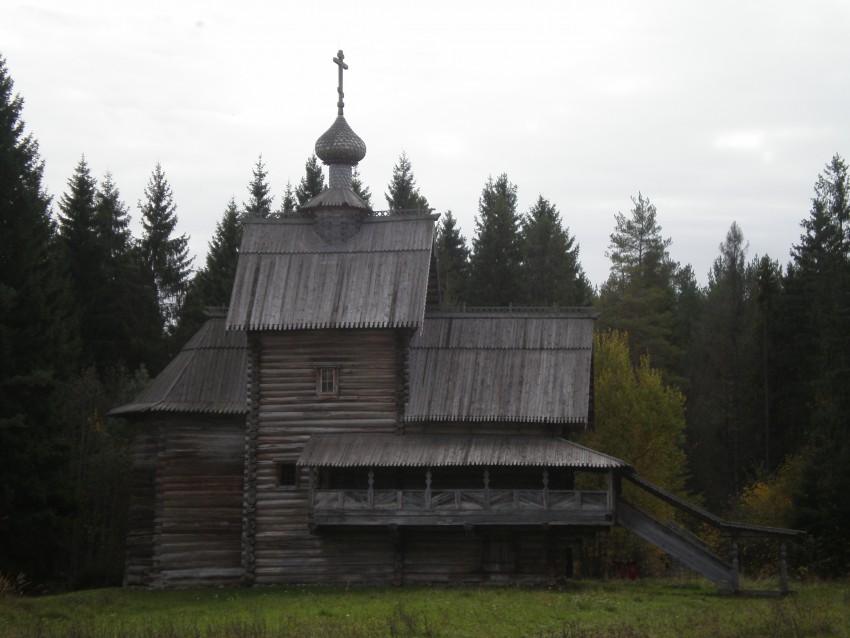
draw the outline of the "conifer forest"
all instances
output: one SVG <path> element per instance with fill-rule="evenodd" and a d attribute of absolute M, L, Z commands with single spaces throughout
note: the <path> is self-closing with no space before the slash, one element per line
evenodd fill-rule
<path fill-rule="evenodd" d="M 504 173 L 490 178 L 481 187 L 473 237 L 464 237 L 452 211 L 440 211 L 435 243 L 443 307 L 592 307 L 599 312 L 594 361 L 596 430 L 579 435 L 578 441 L 631 463 L 646 477 L 735 521 L 805 530 L 805 540 L 793 549 L 796 573 L 835 578 L 850 575 L 850 179 L 846 160 L 837 153 L 813 171 L 810 209 L 800 209 L 800 237 L 783 256 L 751 254 L 743 227 L 732 221 L 719 246 L 705 286 L 699 284 L 691 266 L 673 261 L 668 250 L 675 238 L 663 234 L 664 210 L 657 210 L 649 193 L 632 193 L 630 210 L 611 212 L 608 279 L 594 287 L 582 269 L 580 243 L 556 203 L 541 195 L 528 210 L 517 210 L 517 185 Z M 275 198 L 262 157 L 253 165 L 243 200 L 224 201 L 206 254 L 193 257 L 180 226 L 178 197 L 169 184 L 166 159 L 152 167 L 141 201 L 126 203 L 112 174 L 97 175 L 82 154 L 62 193 L 47 193 L 42 182 L 44 162 L 4 59 L 0 57 L 0 576 L 10 583 L 20 576 L 36 591 L 115 585 L 122 580 L 129 485 L 128 424 L 107 416 L 109 410 L 132 399 L 204 322 L 206 308 L 228 305 L 244 219 L 300 215 L 300 206 L 327 187 L 323 168 L 315 155 L 306 158 L 303 173 Z M 353 190 L 374 209 L 404 210 L 430 207 L 415 178 L 412 159 L 402 152 L 382 194 L 373 193 L 354 171 Z M 131 231 L 131 218 L 142 222 L 138 236 Z"/>

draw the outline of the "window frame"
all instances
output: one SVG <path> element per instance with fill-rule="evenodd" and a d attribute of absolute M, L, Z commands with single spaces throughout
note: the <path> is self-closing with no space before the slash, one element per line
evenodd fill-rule
<path fill-rule="evenodd" d="M 326 398 L 339 396 L 339 365 L 327 364 L 316 365 L 316 396 Z M 326 389 L 328 385 L 326 381 L 330 381 L 330 390 Z M 330 375 L 330 379 L 327 379 L 325 375 Z"/>
<path fill-rule="evenodd" d="M 276 470 L 276 487 L 284 489 L 296 489 L 300 487 L 300 472 L 295 460 L 286 459 L 286 460 L 275 460 Z M 283 482 L 286 477 L 287 481 Z M 291 476 L 291 482 L 289 479 Z"/>

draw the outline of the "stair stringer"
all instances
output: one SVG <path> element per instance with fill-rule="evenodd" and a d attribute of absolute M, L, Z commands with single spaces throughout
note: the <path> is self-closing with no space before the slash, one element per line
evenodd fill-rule
<path fill-rule="evenodd" d="M 675 529 L 664 524 L 637 507 L 626 502 L 620 498 L 617 505 L 617 523 L 644 540 L 658 547 L 713 582 L 724 591 L 731 593 L 736 592 L 738 588 L 736 571 L 731 563 L 726 562 L 702 544 L 695 541 Z"/>

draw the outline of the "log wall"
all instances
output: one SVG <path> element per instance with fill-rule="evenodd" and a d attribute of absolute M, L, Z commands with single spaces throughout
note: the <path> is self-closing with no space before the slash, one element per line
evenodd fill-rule
<path fill-rule="evenodd" d="M 201 586 L 238 584 L 242 573 L 240 551 L 242 523 L 243 471 L 245 429 L 243 417 L 174 417 L 163 420 L 149 420 L 141 423 L 134 444 L 133 490 L 131 508 L 131 526 L 127 543 L 133 548 L 128 554 L 125 582 L 130 585 L 168 586 Z"/>
<path fill-rule="evenodd" d="M 300 470 L 296 486 L 278 486 L 278 464 L 296 462 L 310 434 L 342 432 L 395 432 L 398 423 L 403 386 L 398 383 L 404 358 L 399 355 L 398 344 L 403 342 L 394 330 L 315 330 L 256 335 L 258 372 L 252 377 L 251 395 L 257 397 L 254 490 L 256 495 L 252 521 L 245 521 L 254 528 L 253 555 L 245 558 L 245 564 L 254 567 L 247 580 L 257 584 L 288 582 L 388 582 L 393 572 L 393 552 L 388 532 L 382 530 L 337 532 L 321 535 L 311 533 L 309 525 L 309 479 L 306 470 Z M 316 396 L 316 369 L 320 366 L 336 366 L 338 376 L 338 395 L 333 397 Z"/>
<path fill-rule="evenodd" d="M 159 449 L 159 426 L 147 422 L 138 426 L 134 434 L 131 453 L 130 496 L 124 579 L 124 586 L 150 586 L 154 549 L 154 527 L 156 498 L 155 483 L 157 454 Z"/>

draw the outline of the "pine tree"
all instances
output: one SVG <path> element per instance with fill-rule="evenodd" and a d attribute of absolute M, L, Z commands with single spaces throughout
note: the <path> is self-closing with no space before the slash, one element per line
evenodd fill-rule
<path fill-rule="evenodd" d="M 174 203 L 172 190 L 158 161 L 145 190 L 145 200 L 138 203 L 142 214 L 143 235 L 140 244 L 146 264 L 153 278 L 162 320 L 167 332 L 173 331 L 186 290 L 192 261 L 188 252 L 188 239 L 186 235 L 174 236 L 177 224 L 176 207 Z"/>
<path fill-rule="evenodd" d="M 281 206 L 277 212 L 277 217 L 285 217 L 294 215 L 297 211 L 298 205 L 295 195 L 291 186 L 291 182 L 287 181 L 286 187 L 281 202 Z"/>
<path fill-rule="evenodd" d="M 427 199 L 419 193 L 413 173 L 412 164 L 404 151 L 393 169 L 392 179 L 388 186 L 388 192 L 384 194 L 390 210 L 399 210 L 430 209 Z"/>
<path fill-rule="evenodd" d="M 629 217 L 620 212 L 615 215 L 616 225 L 607 254 L 611 261 L 610 276 L 601 289 L 599 304 L 602 314 L 600 327 L 617 329 L 628 333 L 635 365 L 641 356 L 650 355 L 653 365 L 665 373 L 667 382 L 680 382 L 676 364 L 681 361 L 681 351 L 673 341 L 673 323 L 672 314 L 675 303 L 674 277 L 679 265 L 671 260 L 668 250 L 672 239 L 663 238 L 656 216 L 656 207 L 640 193 L 637 199 L 631 198 L 634 206 Z"/>
<path fill-rule="evenodd" d="M 519 233 L 520 221 L 516 208 L 517 204 L 516 186 L 509 181 L 506 174 L 502 174 L 495 181 L 489 177 L 479 200 L 479 214 L 475 219 L 476 235 L 472 240 L 473 250 L 470 259 L 470 286 L 468 292 L 469 304 L 476 306 L 507 306 L 518 302 L 522 299 L 520 237 Z"/>
<path fill-rule="evenodd" d="M 521 234 L 522 274 L 525 306 L 579 306 L 589 304 L 592 297 L 592 289 L 579 264 L 579 247 L 568 231 L 563 228 L 560 215 L 556 207 L 541 195 L 523 220 Z"/>
<path fill-rule="evenodd" d="M 469 272 L 469 257 L 470 251 L 453 215 L 450 209 L 443 217 L 437 229 L 436 250 L 442 306 L 452 308 L 465 303 Z"/>
<path fill-rule="evenodd" d="M 68 457 L 58 417 L 57 391 L 76 365 L 76 343 L 69 285 L 65 277 L 49 209 L 50 200 L 42 186 L 43 166 L 36 141 L 25 129 L 22 98 L 16 94 L 4 57 L 0 56 L 0 233 L 0 487 L 0 573 L 13 576 L 23 572 L 33 583 L 58 576 L 57 567 L 63 565 L 71 504 L 66 486 Z"/>
<path fill-rule="evenodd" d="M 307 203 L 309 200 L 318 195 L 325 189 L 325 179 L 323 170 L 316 155 L 314 154 L 309 157 L 305 163 L 305 175 L 301 180 L 295 191 L 295 195 L 299 206 L 300 207 Z"/>
<path fill-rule="evenodd" d="M 371 206 L 371 193 L 369 188 L 363 185 L 358 168 L 355 165 L 352 175 L 351 187 L 355 194 L 368 205 Z"/>
<path fill-rule="evenodd" d="M 248 186 L 249 195 L 250 195 L 248 202 L 242 204 L 246 217 L 268 218 L 271 214 L 272 210 L 272 198 L 269 194 L 270 190 L 267 171 L 260 155 L 252 171 L 253 177 Z"/>
<path fill-rule="evenodd" d="M 630 283 L 638 283 L 644 286 L 660 285 L 667 286 L 676 266 L 670 259 L 668 249 L 672 242 L 671 238 L 662 238 L 661 228 L 657 221 L 657 208 L 639 192 L 638 199 L 632 198 L 634 206 L 629 217 L 620 212 L 615 215 L 616 225 L 615 232 L 611 234 L 609 250 L 606 254 L 611 260 L 611 273 L 608 284 L 612 287 L 624 286 Z"/>

